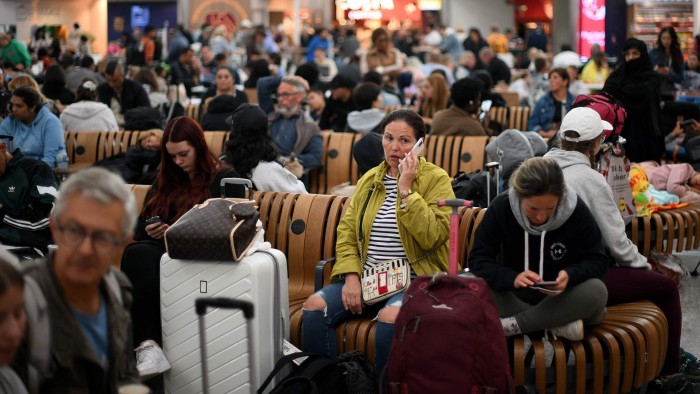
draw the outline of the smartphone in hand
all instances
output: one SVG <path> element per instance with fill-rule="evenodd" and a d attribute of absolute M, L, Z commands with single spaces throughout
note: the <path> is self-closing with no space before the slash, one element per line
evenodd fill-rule
<path fill-rule="evenodd" d="M 423 138 L 420 138 L 416 143 L 411 150 L 410 154 L 415 153 L 419 157 L 422 152 L 424 147 L 424 143 Z M 398 169 L 400 173 L 401 171 L 401 163 L 399 163 Z"/>
<path fill-rule="evenodd" d="M 161 216 L 156 216 L 149 218 L 146 221 L 147 226 L 148 225 L 156 223 L 163 223 L 163 220 L 159 217 Z"/>

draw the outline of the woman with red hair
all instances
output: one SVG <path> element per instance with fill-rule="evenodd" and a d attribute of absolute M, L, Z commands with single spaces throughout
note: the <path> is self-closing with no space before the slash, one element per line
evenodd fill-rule
<path fill-rule="evenodd" d="M 218 197 L 222 178 L 239 176 L 235 171 L 216 158 L 207 146 L 203 131 L 197 122 L 191 118 L 182 116 L 172 119 L 165 127 L 161 143 L 161 162 L 157 177 L 148 194 L 135 231 L 135 238 L 138 242 L 127 247 L 123 255 L 121 269 L 131 280 L 133 287 L 132 319 L 134 323 L 134 344 L 140 344 L 137 348 L 137 368 L 143 379 L 165 371 L 171 367 L 158 346 L 162 341 L 160 310 L 159 278 L 160 258 L 165 252 L 163 236 L 169 227 L 196 204 L 201 203 L 211 197 Z M 146 219 L 160 216 L 160 221 L 151 221 Z"/>

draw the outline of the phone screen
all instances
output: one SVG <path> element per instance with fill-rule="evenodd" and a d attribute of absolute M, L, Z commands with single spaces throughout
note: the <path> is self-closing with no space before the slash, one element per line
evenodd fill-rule
<path fill-rule="evenodd" d="M 483 100 L 481 104 L 481 110 L 482 112 L 486 112 L 490 111 L 492 105 L 492 101 L 490 100 Z"/>

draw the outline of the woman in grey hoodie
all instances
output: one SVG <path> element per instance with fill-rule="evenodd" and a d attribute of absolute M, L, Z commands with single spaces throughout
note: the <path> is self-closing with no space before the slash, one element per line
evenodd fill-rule
<path fill-rule="evenodd" d="M 662 385 L 667 389 L 674 387 L 671 391 L 676 392 L 678 387 L 688 385 L 686 378 L 696 380 L 700 377 L 696 363 L 685 360 L 684 375 L 680 373 L 680 343 L 682 314 L 678 290 L 673 281 L 664 275 L 651 271 L 646 257 L 638 253 L 637 248 L 626 235 L 625 226 L 610 188 L 604 177 L 594 169 L 596 156 L 603 141 L 603 130 L 612 130 L 612 124 L 602 120 L 597 112 L 589 108 L 575 108 L 568 112 L 564 118 L 559 133 L 560 149 L 554 148 L 544 156 L 555 160 L 562 169 L 567 183 L 590 208 L 601 230 L 606 248 L 611 256 L 611 266 L 602 278 L 608 290 L 608 305 L 644 300 L 650 300 L 662 309 L 668 321 L 669 328 L 668 349 L 662 373 Z"/>
<path fill-rule="evenodd" d="M 555 335 L 574 340 L 584 339 L 584 325 L 597 325 L 605 315 L 606 292 L 604 284 L 600 280 L 608 266 L 600 231 L 588 208 L 565 181 L 561 169 L 552 159 L 532 158 L 525 161 L 510 178 L 510 190 L 495 197 L 476 233 L 474 244 L 469 257 L 469 267 L 475 275 L 485 279 L 500 315 L 505 335 L 509 336 L 548 329 Z"/>

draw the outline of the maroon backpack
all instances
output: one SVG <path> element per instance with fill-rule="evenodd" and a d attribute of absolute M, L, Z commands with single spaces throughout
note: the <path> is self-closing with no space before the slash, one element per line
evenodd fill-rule
<path fill-rule="evenodd" d="M 621 102 L 606 92 L 602 92 L 594 94 L 577 96 L 572 105 L 572 108 L 583 107 L 587 107 L 592 109 L 599 113 L 601 119 L 608 121 L 613 127 L 613 131 L 603 131 L 606 141 L 615 143 L 623 128 L 627 113 Z"/>
<path fill-rule="evenodd" d="M 412 282 L 404 295 L 403 302 L 395 323 L 393 341 L 387 367 L 389 392 L 398 394 L 423 393 L 512 393 L 514 389 L 510 368 L 506 341 L 497 311 L 490 296 L 487 284 L 483 279 L 443 275 L 420 276 Z"/>

